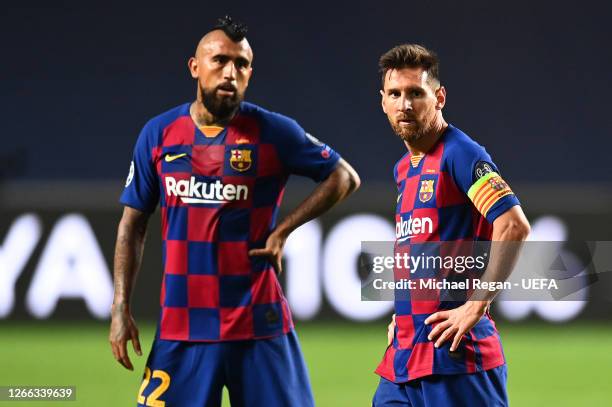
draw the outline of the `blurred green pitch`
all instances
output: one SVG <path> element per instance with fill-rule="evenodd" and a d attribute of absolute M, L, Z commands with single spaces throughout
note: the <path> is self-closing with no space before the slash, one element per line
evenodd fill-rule
<path fill-rule="evenodd" d="M 134 373 L 123 369 L 113 358 L 107 340 L 107 323 L 10 322 L 2 321 L 0 325 L 0 385 L 75 385 L 77 389 L 77 402 L 0 402 L 0 405 L 27 406 L 134 406 L 146 358 L 152 341 L 154 326 L 150 324 L 140 324 L 144 356 L 138 359 L 130 348 L 130 354 L 135 366 Z M 590 405 L 612 405 L 612 324 L 575 323 L 559 325 L 532 324 L 520 325 L 498 324 L 509 363 L 509 389 L 511 405 L 517 406 L 546 405 L 563 406 Z M 313 323 L 298 323 L 297 330 L 309 368 L 313 388 L 318 407 L 369 406 L 378 381 L 373 372 L 385 349 L 386 323 L 362 324 L 330 321 Z"/>

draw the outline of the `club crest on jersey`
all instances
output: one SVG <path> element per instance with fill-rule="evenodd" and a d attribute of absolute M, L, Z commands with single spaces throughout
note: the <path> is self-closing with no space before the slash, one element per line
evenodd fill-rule
<path fill-rule="evenodd" d="M 247 171 L 251 168 L 252 162 L 251 154 L 251 150 L 245 149 L 232 149 L 230 157 L 230 166 L 235 170 L 241 172 Z"/>
<path fill-rule="evenodd" d="M 421 186 L 419 192 L 419 200 L 424 203 L 428 201 L 433 197 L 434 191 L 434 184 L 435 180 L 424 180 L 422 181 L 421 182 Z"/>

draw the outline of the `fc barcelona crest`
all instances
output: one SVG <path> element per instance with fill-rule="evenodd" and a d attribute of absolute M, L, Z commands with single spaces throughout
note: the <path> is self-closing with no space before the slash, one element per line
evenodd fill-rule
<path fill-rule="evenodd" d="M 252 162 L 251 154 L 251 150 L 245 149 L 232 149 L 230 157 L 230 166 L 235 170 L 241 172 L 247 171 L 251 168 Z"/>
<path fill-rule="evenodd" d="M 419 194 L 419 200 L 424 203 L 428 201 L 433 197 L 434 191 L 434 184 L 435 180 L 423 180 L 420 187 Z"/>
<path fill-rule="evenodd" d="M 491 177 L 488 181 L 492 188 L 497 191 L 501 191 L 507 188 L 508 187 L 507 185 L 500 176 Z"/>

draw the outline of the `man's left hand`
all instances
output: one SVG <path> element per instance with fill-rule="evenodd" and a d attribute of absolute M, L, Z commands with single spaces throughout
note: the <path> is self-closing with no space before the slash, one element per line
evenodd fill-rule
<path fill-rule="evenodd" d="M 433 328 L 428 337 L 431 341 L 436 340 L 434 347 L 438 348 L 446 341 L 452 338 L 453 340 L 449 351 L 456 351 L 464 334 L 474 327 L 484 314 L 488 306 L 488 301 L 469 301 L 459 307 L 454 309 L 437 312 L 431 315 L 425 320 L 425 324 L 428 325 L 437 322 L 437 325 Z"/>
<path fill-rule="evenodd" d="M 282 236 L 276 232 L 271 233 L 266 241 L 266 245 L 265 248 L 259 249 L 253 249 L 248 252 L 248 256 L 264 256 L 268 257 L 277 274 L 280 274 L 282 271 L 282 251 L 287 237 Z"/>

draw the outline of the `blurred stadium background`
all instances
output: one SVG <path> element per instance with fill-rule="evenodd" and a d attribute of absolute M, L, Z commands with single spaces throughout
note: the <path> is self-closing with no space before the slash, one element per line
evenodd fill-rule
<path fill-rule="evenodd" d="M 378 380 L 373 371 L 384 351 L 390 303 L 360 302 L 357 262 L 360 240 L 376 240 L 393 233 L 392 218 L 396 196 L 390 170 L 404 151 L 379 110 L 377 57 L 388 48 L 400 42 L 420 42 L 438 51 L 441 58 L 441 75 L 449 94 L 445 117 L 486 147 L 521 200 L 537 239 L 565 241 L 569 267 L 583 268 L 588 260 L 574 242 L 612 240 L 612 166 L 608 155 L 612 147 L 612 123 L 607 119 L 611 84 L 610 5 L 603 2 L 515 2 L 509 3 L 471 2 L 469 7 L 457 2 L 351 3 L 350 8 L 330 3 L 271 4 L 240 3 L 163 7 L 150 2 L 144 7 L 107 5 L 101 9 L 66 3 L 38 8 L 6 7 L 0 17 L 0 38 L 4 50 L 0 67 L 3 126 L 0 163 L 0 385 L 76 385 L 78 402 L 66 405 L 101 406 L 133 405 L 146 358 L 137 358 L 135 372 L 127 372 L 113 360 L 107 341 L 114 236 L 121 209 L 117 203 L 139 128 L 151 117 L 194 96 L 194 88 L 185 64 L 199 38 L 218 16 L 228 13 L 251 26 L 249 38 L 255 52 L 255 73 L 246 98 L 297 119 L 306 129 L 338 150 L 362 174 L 363 188 L 335 211 L 295 232 L 286 249 L 286 271 L 282 278 L 296 321 L 319 406 L 368 406 Z M 612 405 L 612 303 L 587 301 L 548 303 L 498 303 L 493 307 L 509 362 L 509 392 L 513 405 Z M 140 326 L 145 355 L 152 341 L 161 278 L 159 220 L 153 216 L 144 262 L 134 297 L 134 314 Z M 314 185 L 299 179 L 289 183 L 283 208 L 292 208 Z M 612 292 L 607 279 L 592 287 L 602 292 Z"/>

